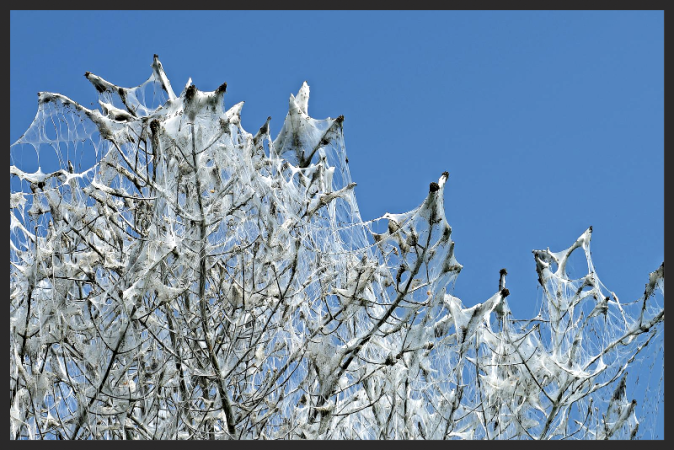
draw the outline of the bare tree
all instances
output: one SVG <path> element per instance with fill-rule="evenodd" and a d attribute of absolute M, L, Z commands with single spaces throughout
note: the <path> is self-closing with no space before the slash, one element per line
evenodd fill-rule
<path fill-rule="evenodd" d="M 290 109 L 278 137 L 271 139 L 269 120 L 252 136 L 240 124 L 241 103 L 224 110 L 225 83 L 213 92 L 200 92 L 191 82 L 176 96 L 156 54 L 149 80 L 134 88 L 122 88 L 88 72 L 84 75 L 98 91 L 100 110 L 87 108 L 62 95 L 41 92 L 36 120 L 10 150 L 10 437 L 14 439 L 455 439 L 600 439 L 641 437 L 628 369 L 646 354 L 662 372 L 664 264 L 651 273 L 642 299 L 623 303 L 599 281 L 590 256 L 591 226 L 569 249 L 533 251 L 543 297 L 540 313 L 531 320 L 514 320 L 507 305 L 506 270 L 502 270 L 492 298 L 468 308 L 449 292 L 460 270 L 444 209 L 445 172 L 429 186 L 428 197 L 413 211 L 362 221 L 346 161 L 341 117 L 316 120 L 308 115 L 309 86 L 305 83 L 289 101 Z M 584 276 L 571 280 L 565 267 L 573 251 L 583 252 L 589 269 Z M 659 399 L 650 392 L 643 396 L 657 407 Z M 59 169 L 42 172 L 50 163 Z"/>

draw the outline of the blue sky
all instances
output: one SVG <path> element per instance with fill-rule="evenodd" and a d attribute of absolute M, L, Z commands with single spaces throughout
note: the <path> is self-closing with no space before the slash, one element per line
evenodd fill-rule
<path fill-rule="evenodd" d="M 227 81 L 226 106 L 245 100 L 242 116 L 243 127 L 254 134 L 270 115 L 272 137 L 280 131 L 290 97 L 306 79 L 312 90 L 308 114 L 318 119 L 345 115 L 344 132 L 351 173 L 363 220 L 410 210 L 422 202 L 430 184 L 446 170 L 450 173 L 445 192 L 446 216 L 453 229 L 456 257 L 464 267 L 453 291 L 467 306 L 484 301 L 497 291 L 499 268 L 508 268 L 509 306 L 520 319 L 534 316 L 540 299 L 532 250 L 549 247 L 554 252 L 568 247 L 588 226 L 593 225 L 592 256 L 599 278 L 625 302 L 640 297 L 649 274 L 664 260 L 664 11 L 209 11 L 11 11 L 10 16 L 10 144 L 27 129 L 37 111 L 37 91 L 60 92 L 87 106 L 96 99 L 96 92 L 83 76 L 87 70 L 121 86 L 135 86 L 149 78 L 153 53 L 158 54 L 175 91 L 179 92 L 190 76 L 198 89 L 211 91 Z M 664 422 L 661 411 L 658 432 L 661 439 Z"/>

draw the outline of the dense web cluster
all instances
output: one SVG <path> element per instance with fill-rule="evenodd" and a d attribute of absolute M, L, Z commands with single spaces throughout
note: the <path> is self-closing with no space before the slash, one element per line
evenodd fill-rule
<path fill-rule="evenodd" d="M 10 439 L 591 439 L 644 437 L 648 433 L 663 392 L 664 263 L 649 276 L 643 297 L 624 303 L 600 282 L 590 257 L 591 226 L 569 249 L 533 251 L 543 297 L 539 314 L 530 320 L 515 320 L 508 308 L 505 269 L 492 297 L 469 308 L 450 293 L 460 270 L 444 208 L 446 172 L 430 185 L 427 198 L 413 211 L 362 221 L 346 160 L 342 117 L 317 120 L 308 115 L 309 86 L 305 83 L 289 101 L 289 110 L 279 134 L 272 139 L 269 119 L 254 135 L 241 128 L 241 103 L 224 109 L 225 83 L 213 92 L 199 91 L 190 80 L 176 96 L 156 54 L 149 80 L 134 88 L 122 88 L 88 72 L 84 75 L 99 93 L 99 109 L 89 109 L 62 95 L 41 92 L 35 120 L 10 151 Z M 567 263 L 574 252 L 582 252 L 588 273 L 574 280 L 567 273 Z M 629 367 L 651 361 L 657 382 L 630 379 Z M 641 384 L 644 403 L 638 406 L 633 393 Z"/>

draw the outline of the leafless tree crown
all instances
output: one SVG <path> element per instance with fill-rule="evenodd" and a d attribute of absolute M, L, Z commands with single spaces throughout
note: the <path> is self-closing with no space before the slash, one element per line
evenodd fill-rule
<path fill-rule="evenodd" d="M 640 437 L 645 419 L 631 393 L 639 387 L 628 375 L 631 365 L 649 363 L 661 374 L 664 319 L 664 263 L 649 276 L 642 298 L 623 303 L 599 281 L 590 256 L 591 226 L 565 251 L 535 250 L 533 254 L 542 294 L 540 313 L 530 320 L 515 320 L 507 306 L 506 269 L 493 276 L 494 296 L 468 308 L 449 292 L 460 270 L 444 208 L 445 172 L 429 186 L 428 195 L 416 210 L 362 221 L 345 156 L 342 116 L 318 121 L 308 115 L 309 86 L 305 83 L 289 101 L 289 110 L 279 134 L 272 140 L 269 119 L 253 136 L 240 126 L 241 103 L 224 109 L 225 83 L 213 92 L 200 91 L 191 82 L 176 96 L 156 54 L 149 80 L 134 88 L 122 88 L 88 72 L 84 75 L 98 92 L 100 109 L 89 109 L 62 95 L 40 92 L 36 120 L 10 150 L 10 437 L 14 439 L 512 439 L 595 439 Z M 573 280 L 566 265 L 574 252 L 587 262 L 587 273 Z M 652 412 L 665 389 L 661 380 L 641 394 Z"/>

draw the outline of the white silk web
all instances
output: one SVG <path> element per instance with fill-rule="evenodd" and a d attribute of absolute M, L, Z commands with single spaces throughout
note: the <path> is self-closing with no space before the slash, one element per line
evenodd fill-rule
<path fill-rule="evenodd" d="M 664 264 L 651 274 L 642 299 L 623 303 L 599 281 L 590 256 L 591 227 L 564 252 L 533 251 L 543 295 L 539 315 L 529 320 L 515 320 L 508 310 L 504 271 L 494 296 L 469 308 L 449 292 L 460 271 L 443 205 L 447 172 L 430 185 L 427 198 L 413 211 L 362 221 L 346 159 L 341 117 L 316 120 L 308 115 L 309 86 L 305 83 L 289 101 L 289 112 L 277 137 L 272 139 L 268 120 L 253 136 L 240 126 L 241 103 L 224 109 L 225 83 L 213 92 L 200 92 L 191 82 L 176 96 L 156 54 L 149 80 L 135 88 L 122 88 L 88 72 L 86 76 L 98 91 L 100 109 L 89 109 L 60 94 L 40 93 L 36 119 L 10 150 L 10 434 L 12 438 L 176 439 L 199 438 L 255 438 L 398 439 L 623 438 L 649 436 L 663 387 Z M 568 257 L 582 250 L 589 270 L 575 280 L 566 275 Z M 657 380 L 635 380 L 630 367 L 650 359 Z M 643 396 L 637 407 L 635 392 Z"/>

